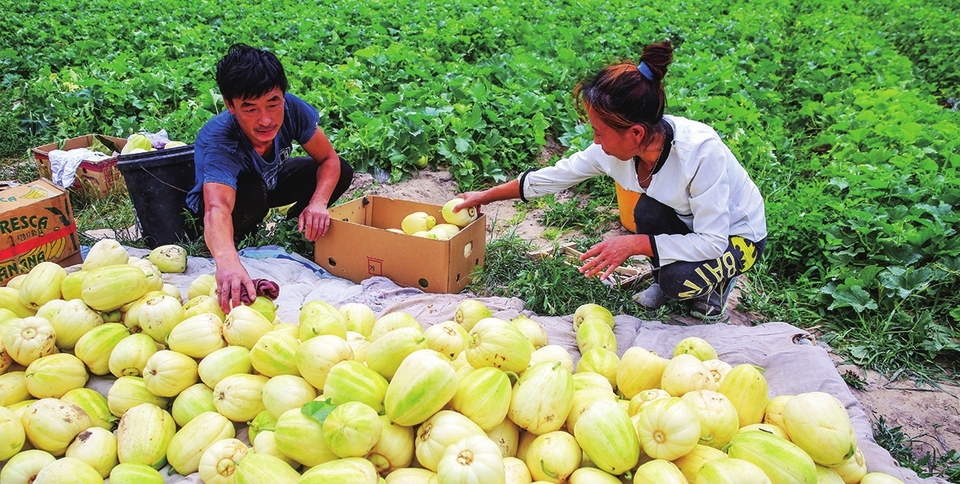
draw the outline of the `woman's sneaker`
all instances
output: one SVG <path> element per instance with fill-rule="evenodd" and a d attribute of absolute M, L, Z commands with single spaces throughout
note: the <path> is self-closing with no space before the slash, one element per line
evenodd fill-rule
<path fill-rule="evenodd" d="M 736 284 L 736 275 L 727 282 L 726 286 L 721 293 L 713 291 L 706 295 L 693 300 L 690 315 L 708 321 L 717 321 L 723 318 L 729 296 Z"/>
<path fill-rule="evenodd" d="M 632 298 L 636 303 L 649 309 L 658 309 L 670 300 L 662 291 L 658 283 L 652 283 L 647 289 L 635 294 Z"/>

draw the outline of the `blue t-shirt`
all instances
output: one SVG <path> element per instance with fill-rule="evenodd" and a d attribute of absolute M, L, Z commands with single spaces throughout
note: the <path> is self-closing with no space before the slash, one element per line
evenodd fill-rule
<path fill-rule="evenodd" d="M 237 178 L 240 173 L 258 173 L 270 191 L 276 186 L 278 173 L 282 165 L 291 155 L 294 141 L 302 145 L 308 142 L 316 132 L 319 119 L 318 110 L 289 92 L 284 94 L 284 120 L 274 141 L 273 158 L 266 160 L 257 153 L 250 141 L 243 133 L 234 115 L 226 110 L 211 119 L 200 129 L 194 147 L 196 184 L 187 195 L 186 203 L 192 212 L 199 212 L 203 183 L 214 182 L 237 188 Z"/>

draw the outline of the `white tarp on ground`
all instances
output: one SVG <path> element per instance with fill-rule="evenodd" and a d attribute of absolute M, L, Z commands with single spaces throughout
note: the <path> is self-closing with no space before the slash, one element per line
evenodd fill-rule
<path fill-rule="evenodd" d="M 771 396 L 816 391 L 831 393 L 845 404 L 853 422 L 869 470 L 887 472 L 910 484 L 948 484 L 946 480 L 936 478 L 920 479 L 913 471 L 899 467 L 887 451 L 875 443 L 868 417 L 837 371 L 826 349 L 812 343 L 806 331 L 785 323 L 769 323 L 753 327 L 720 324 L 696 326 L 679 326 L 644 320 L 621 314 L 616 319 L 615 333 L 618 340 L 618 356 L 633 344 L 669 356 L 676 343 L 687 336 L 699 336 L 715 346 L 721 359 L 732 365 L 750 363 L 764 368 Z M 310 261 L 275 249 L 242 250 L 244 264 L 253 278 L 265 278 L 277 282 L 281 288 L 278 304 L 278 317 L 285 322 L 298 322 L 299 308 L 307 301 L 318 299 L 337 306 L 350 302 L 358 302 L 370 306 L 379 316 L 393 311 L 404 311 L 412 315 L 425 327 L 453 318 L 456 307 L 466 294 L 428 294 L 416 289 L 401 287 L 382 277 L 374 277 L 359 284 L 331 276 Z M 551 343 L 565 346 L 576 361 L 579 357 L 572 325 L 573 315 L 546 317 L 524 310 L 524 302 L 515 298 L 480 298 L 499 318 L 510 319 L 522 313 L 542 324 L 547 330 Z M 190 282 L 201 274 L 214 272 L 214 265 L 211 259 L 190 258 L 185 274 L 165 274 L 165 280 L 179 287 L 185 297 Z M 200 482 L 195 474 L 186 478 L 174 475 L 167 477 L 167 482 Z M 144 256 L 148 251 L 129 248 L 131 255 Z"/>

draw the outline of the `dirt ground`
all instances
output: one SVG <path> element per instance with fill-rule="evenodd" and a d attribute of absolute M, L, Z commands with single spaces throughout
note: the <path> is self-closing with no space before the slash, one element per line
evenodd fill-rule
<path fill-rule="evenodd" d="M 841 375 L 855 375 L 864 382 L 864 389 L 851 388 L 867 414 L 875 421 L 882 417 L 889 428 L 901 427 L 903 434 L 914 439 L 918 457 L 933 453 L 939 456 L 951 450 L 960 450 L 960 386 L 943 384 L 938 387 L 918 387 L 908 380 L 891 381 L 888 377 L 872 372 L 866 372 L 854 365 L 844 363 L 841 356 L 831 353 Z M 368 194 L 440 205 L 457 195 L 456 184 L 449 172 L 426 170 L 409 180 L 394 184 L 377 183 L 370 175 L 358 175 L 352 188 Z M 540 214 L 533 210 L 520 217 L 512 201 L 488 204 L 481 209 L 487 216 L 488 241 L 513 231 L 537 248 L 549 248 L 556 242 L 541 238 L 544 228 L 539 222 Z M 734 308 L 740 291 L 734 291 L 728 324 L 748 325 L 765 321 L 762 315 L 742 312 Z M 700 324 L 697 320 L 678 313 L 669 322 L 673 324 Z M 607 236 L 628 234 L 623 228 L 610 231 Z M 558 200 L 565 195 L 558 194 Z"/>

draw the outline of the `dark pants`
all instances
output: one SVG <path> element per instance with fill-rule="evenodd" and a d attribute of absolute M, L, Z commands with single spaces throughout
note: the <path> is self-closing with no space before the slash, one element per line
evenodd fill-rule
<path fill-rule="evenodd" d="M 235 242 L 239 242 L 247 235 L 253 233 L 266 216 L 270 208 L 280 207 L 293 203 L 286 215 L 288 219 L 296 219 L 308 204 L 316 189 L 318 164 L 312 157 L 289 158 L 280 169 L 276 186 L 273 190 L 268 190 L 262 178 L 257 173 L 242 173 L 238 176 L 236 201 L 233 213 L 234 235 Z M 332 204 L 342 196 L 350 186 L 354 173 L 353 168 L 340 158 L 340 177 L 330 197 L 329 204 Z"/>
<path fill-rule="evenodd" d="M 760 258 L 765 247 L 766 239 L 755 242 L 739 236 L 730 236 L 727 248 L 718 259 L 692 262 L 681 261 L 661 266 L 658 259 L 654 258 L 654 279 L 660 286 L 662 293 L 673 299 L 689 299 L 707 295 L 714 291 L 721 292 L 732 278 L 750 269 Z M 634 216 L 638 234 L 658 235 L 663 234 L 687 234 L 692 232 L 673 209 L 644 194 L 638 201 L 634 211 Z"/>

